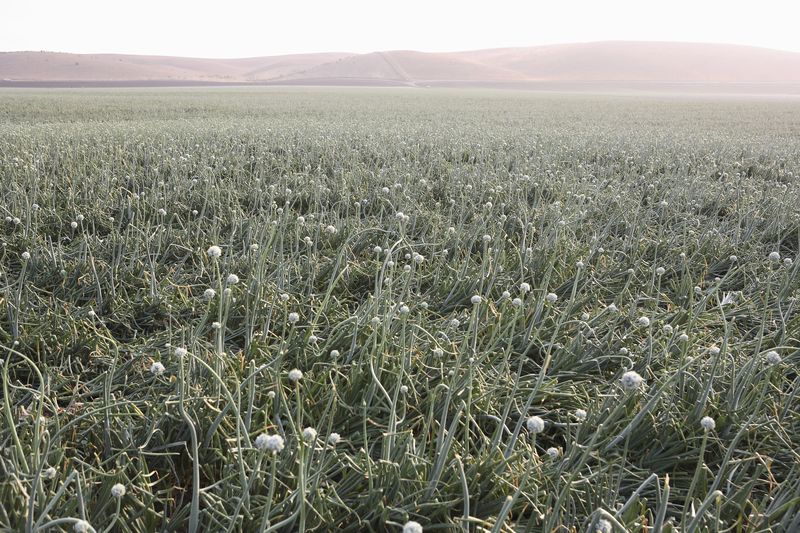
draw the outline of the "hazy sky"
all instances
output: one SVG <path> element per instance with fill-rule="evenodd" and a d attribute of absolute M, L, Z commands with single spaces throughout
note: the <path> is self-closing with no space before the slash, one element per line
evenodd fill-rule
<path fill-rule="evenodd" d="M 241 57 L 315 51 L 363 52 L 393 49 L 442 51 L 604 40 L 660 40 L 732 43 L 754 45 L 800 52 L 800 0 L 489 0 L 483 1 L 391 0 L 293 0 L 275 1 L 214 0 L 0 0 L 0 51 L 43 50 L 86 53 L 105 52 L 212 57 Z"/>

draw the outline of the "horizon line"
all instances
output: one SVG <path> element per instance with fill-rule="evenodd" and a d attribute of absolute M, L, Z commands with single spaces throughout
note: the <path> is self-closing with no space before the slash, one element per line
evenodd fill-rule
<path fill-rule="evenodd" d="M 98 52 L 78 52 L 42 49 L 14 50 L 1 50 L 0 54 L 29 53 L 45 53 L 71 55 L 139 56 L 146 57 L 166 57 L 186 59 L 221 60 L 240 60 L 275 57 L 326 54 L 345 54 L 353 56 L 392 52 L 410 52 L 424 54 L 445 54 L 500 50 L 521 50 L 525 49 L 580 45 L 621 43 L 636 44 L 663 44 L 720 46 L 766 50 L 800 55 L 800 51 L 758 45 L 711 41 L 685 41 L 609 39 L 607 40 L 575 41 L 521 46 L 495 46 L 484 48 L 456 49 L 436 51 L 401 48 L 379 49 L 363 52 L 357 52 L 333 50 L 324 51 L 288 52 L 254 55 L 232 56 L 208 56 L 178 55 L 162 53 Z"/>

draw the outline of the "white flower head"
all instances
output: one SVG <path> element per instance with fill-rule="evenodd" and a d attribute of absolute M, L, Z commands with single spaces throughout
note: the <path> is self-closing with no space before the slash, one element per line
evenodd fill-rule
<path fill-rule="evenodd" d="M 181 358 L 185 357 L 188 353 L 187 349 L 182 347 L 179 347 L 175 348 L 174 353 L 177 357 Z"/>
<path fill-rule="evenodd" d="M 294 383 L 297 383 L 303 376 L 303 372 L 296 368 L 291 370 L 290 370 L 287 375 L 289 380 Z"/>
<path fill-rule="evenodd" d="M 599 519 L 595 527 L 595 533 L 613 533 L 613 526 L 608 520 L 604 519 Z"/>
<path fill-rule="evenodd" d="M 299 320 L 299 314 L 296 312 L 290 312 L 288 316 L 288 322 L 292 324 L 297 323 Z"/>
<path fill-rule="evenodd" d="M 311 443 L 315 441 L 317 437 L 317 430 L 312 427 L 307 427 L 303 429 L 302 436 L 304 441 Z"/>
<path fill-rule="evenodd" d="M 626 371 L 622 376 L 620 381 L 623 388 L 627 390 L 633 390 L 639 388 L 644 382 L 643 378 L 635 371 Z"/>
<path fill-rule="evenodd" d="M 83 520 L 77 520 L 73 526 L 73 530 L 77 533 L 87 533 L 92 530 L 91 526 L 87 521 Z"/>
<path fill-rule="evenodd" d="M 647 316 L 642 316 L 637 321 L 640 326 L 646 327 L 650 325 L 650 320 Z"/>
<path fill-rule="evenodd" d="M 418 522 L 414 521 L 408 521 L 403 525 L 402 533 L 423 533 L 423 527 Z"/>
<path fill-rule="evenodd" d="M 557 301 L 558 297 L 556 294 L 551 292 L 552 293 L 548 293 L 545 298 L 549 303 L 554 303 Z"/>
<path fill-rule="evenodd" d="M 328 436 L 327 442 L 331 445 L 335 446 L 336 445 L 341 441 L 341 437 L 339 433 L 333 432 Z"/>
<path fill-rule="evenodd" d="M 30 260 L 31 256 L 30 252 L 26 251 L 24 251 L 23 253 L 22 251 L 21 258 L 25 261 L 26 261 Z"/>
<path fill-rule="evenodd" d="M 533 434 L 541 433 L 545 427 L 545 423 L 543 419 L 538 416 L 530 416 L 526 421 L 526 426 L 529 432 Z"/>
<path fill-rule="evenodd" d="M 768 259 L 771 261 L 776 262 L 780 260 L 780 256 L 779 252 L 775 251 L 773 251 L 768 255 Z"/>
<path fill-rule="evenodd" d="M 705 416 L 701 419 L 700 423 L 701 427 L 706 431 L 710 431 L 714 429 L 716 424 L 713 418 L 709 416 Z"/>
<path fill-rule="evenodd" d="M 523 305 L 523 301 L 521 298 L 517 297 L 515 297 L 511 302 L 513 306 L 518 308 L 522 306 Z"/>
<path fill-rule="evenodd" d="M 203 295 L 206 300 L 210 300 L 214 298 L 216 295 L 216 291 L 212 288 L 208 288 L 204 291 Z"/>
<path fill-rule="evenodd" d="M 156 376 L 162 375 L 165 371 L 165 369 L 164 365 L 160 362 L 157 361 L 152 363 L 149 370 L 151 374 L 155 375 Z"/>
<path fill-rule="evenodd" d="M 278 434 L 270 435 L 262 432 L 255 440 L 255 444 L 256 448 L 262 451 L 268 451 L 276 454 L 283 450 L 284 446 L 284 439 Z"/>
<path fill-rule="evenodd" d="M 655 272 L 657 276 L 663 276 L 665 273 L 666 272 L 664 268 L 662 267 L 658 267 Z"/>
<path fill-rule="evenodd" d="M 546 450 L 547 455 L 552 459 L 556 459 L 560 456 L 560 451 L 555 447 L 551 447 Z"/>
<path fill-rule="evenodd" d="M 480 295 L 473 295 L 470 300 L 473 305 L 477 305 L 481 303 L 482 299 Z"/>
<path fill-rule="evenodd" d="M 50 480 L 54 479 L 57 475 L 57 471 L 53 466 L 49 467 L 43 471 L 42 476 L 46 479 Z"/>
<path fill-rule="evenodd" d="M 410 308 L 406 305 L 404 304 L 400 306 L 398 310 L 401 315 L 406 315 L 410 313 Z"/>
<path fill-rule="evenodd" d="M 337 233 L 337 231 L 336 227 L 332 225 L 329 225 L 325 227 L 324 231 L 328 234 L 332 235 L 336 233 Z"/>
<path fill-rule="evenodd" d="M 526 282 L 522 282 L 524 283 L 521 283 L 519 288 L 521 292 L 525 293 L 530 292 L 531 288 L 530 284 Z"/>
<path fill-rule="evenodd" d="M 215 245 L 213 245 L 208 248 L 207 253 L 208 256 L 213 259 L 218 258 L 222 255 L 222 251 L 220 247 Z"/>
<path fill-rule="evenodd" d="M 232 285 L 236 285 L 239 281 L 239 277 L 235 274 L 229 274 L 226 279 L 227 284 Z"/>
<path fill-rule="evenodd" d="M 118 483 L 114 485 L 113 485 L 111 489 L 111 493 L 113 497 L 119 498 L 123 497 L 126 493 L 126 488 L 122 483 Z"/>
<path fill-rule="evenodd" d="M 583 409 L 576 409 L 574 413 L 575 418 L 580 421 L 584 421 L 587 417 L 587 412 Z"/>
<path fill-rule="evenodd" d="M 779 354 L 775 351 L 769 351 L 766 355 L 766 360 L 769 365 L 775 365 L 780 364 L 782 360 Z"/>

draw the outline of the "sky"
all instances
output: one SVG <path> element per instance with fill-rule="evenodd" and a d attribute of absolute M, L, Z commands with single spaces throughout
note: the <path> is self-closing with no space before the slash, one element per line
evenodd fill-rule
<path fill-rule="evenodd" d="M 241 0 L 0 0 L 0 51 L 39 50 L 81 53 L 122 53 L 224 58 L 330 51 L 359 53 L 382 50 L 406 49 L 435 52 L 592 41 L 629 40 L 708 42 L 751 45 L 800 52 L 800 0 L 483 0 L 322 0 L 245 1 Z"/>

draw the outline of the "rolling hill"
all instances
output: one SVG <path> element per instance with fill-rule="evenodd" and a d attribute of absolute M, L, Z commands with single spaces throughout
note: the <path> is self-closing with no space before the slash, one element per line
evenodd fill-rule
<path fill-rule="evenodd" d="M 161 56 L 148 56 L 113 54 L 75 54 L 51 52 L 2 52 L 0 56 L 0 79 L 7 80 L 34 81 L 126 81 L 156 80 L 238 82 L 251 82 L 268 80 L 289 75 L 320 64 L 324 64 L 351 55 L 339 53 L 302 54 L 236 59 L 210 59 Z"/>
<path fill-rule="evenodd" d="M 445 53 L 428 53 L 413 51 L 390 51 L 361 54 L 335 53 L 302 54 L 236 59 L 214 59 L 108 54 L 74 54 L 50 52 L 0 52 L 0 79 L 5 85 L 93 83 L 146 85 L 150 83 L 185 85 L 195 83 L 234 84 L 383 85 L 419 86 L 456 85 L 473 86 L 590 83 L 733 84 L 800 84 L 800 53 L 736 45 L 658 42 L 599 42 L 516 48 L 505 48 Z"/>

